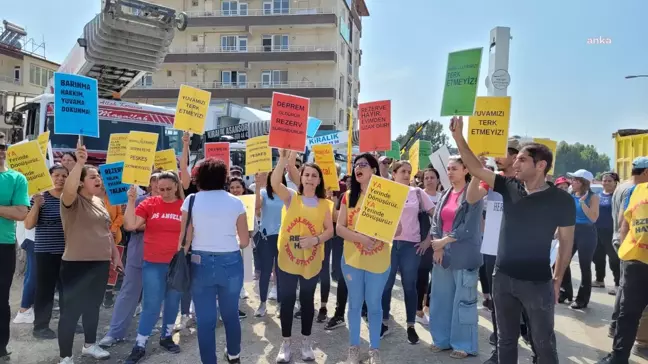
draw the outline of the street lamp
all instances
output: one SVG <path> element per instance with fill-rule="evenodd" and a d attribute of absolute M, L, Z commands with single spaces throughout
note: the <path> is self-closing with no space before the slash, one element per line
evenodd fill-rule
<path fill-rule="evenodd" d="M 625 76 L 626 79 L 641 78 L 648 78 L 648 75 L 628 75 L 630 76 Z"/>

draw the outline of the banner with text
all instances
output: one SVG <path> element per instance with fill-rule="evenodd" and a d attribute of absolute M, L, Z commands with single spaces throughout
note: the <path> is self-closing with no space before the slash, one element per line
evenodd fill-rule
<path fill-rule="evenodd" d="M 210 100 L 211 100 L 211 93 L 207 91 L 185 85 L 181 85 L 178 97 L 174 122 L 174 129 L 181 130 L 191 133 L 202 135 L 204 132 Z"/>
<path fill-rule="evenodd" d="M 127 148 L 122 178 L 122 182 L 135 185 L 144 186 L 148 186 L 154 162 L 158 139 L 159 134 L 144 132 L 137 132 L 133 131 L 128 134 L 128 139 Z"/>
<path fill-rule="evenodd" d="M 369 187 L 361 206 L 360 211 L 355 227 L 356 231 L 369 237 L 385 242 L 392 242 L 395 236 L 405 202 L 409 193 L 409 186 L 402 184 L 374 175 L 373 175 L 369 183 Z"/>
<path fill-rule="evenodd" d="M 122 177 L 124 166 L 124 162 L 115 162 L 115 163 L 100 165 L 99 170 L 106 192 L 110 204 L 114 206 L 125 204 L 128 202 L 128 195 L 127 195 L 130 185 L 122 183 Z"/>
<path fill-rule="evenodd" d="M 272 169 L 272 150 L 269 146 L 269 136 L 264 135 L 249 139 L 246 142 L 246 166 L 245 164 L 246 175 L 253 175 L 257 173 L 270 172 Z"/>
<path fill-rule="evenodd" d="M 168 149 L 166 150 L 158 151 L 155 153 L 154 166 L 155 169 L 160 169 L 164 171 L 177 171 L 178 169 L 175 151 L 174 149 Z"/>
<path fill-rule="evenodd" d="M 54 72 L 54 133 L 58 135 L 81 135 L 96 138 L 100 138 L 99 125 L 98 92 L 98 81 L 92 78 L 76 75 Z"/>
<path fill-rule="evenodd" d="M 274 148 L 291 150 L 299 152 L 304 152 L 306 145 L 308 121 L 310 99 L 287 94 L 274 92 L 272 100 L 271 117 L 269 137 L 269 146 Z"/>
<path fill-rule="evenodd" d="M 390 150 L 391 146 L 391 100 L 378 101 L 360 104 L 359 107 L 359 153 Z"/>
<path fill-rule="evenodd" d="M 311 138 L 309 138 L 307 144 L 308 148 L 312 148 L 312 146 L 322 144 L 327 144 L 334 145 L 343 144 L 348 142 L 348 138 L 349 132 L 345 130 L 345 131 L 332 132 L 327 134 L 322 135 Z"/>
<path fill-rule="evenodd" d="M 553 176 L 554 172 L 554 169 L 557 158 L 557 141 L 545 138 L 535 138 L 534 137 L 533 142 L 545 145 L 546 146 L 552 151 L 553 157 L 553 161 L 552 166 L 548 174 L 549 175 Z"/>
<path fill-rule="evenodd" d="M 511 101 L 511 97 L 477 97 L 475 108 L 474 115 L 469 117 L 468 130 L 468 144 L 475 155 L 496 158 L 502 158 L 507 156 L 507 152 Z"/>
<path fill-rule="evenodd" d="M 205 143 L 204 148 L 205 158 L 211 158 L 211 157 L 222 160 L 225 164 L 228 171 L 230 167 L 230 147 L 229 143 L 225 142 L 214 142 L 212 143 Z"/>
<path fill-rule="evenodd" d="M 128 141 L 128 133 L 115 133 L 110 135 L 109 143 L 106 160 L 108 164 L 117 162 L 124 161 L 126 156 Z"/>
<path fill-rule="evenodd" d="M 8 164 L 10 168 L 24 175 L 28 183 L 28 194 L 29 196 L 49 190 L 53 188 L 53 183 L 46 164 L 45 159 L 41 151 L 39 143 L 36 139 L 32 141 L 26 142 L 13 145 L 8 148 L 6 152 Z"/>
<path fill-rule="evenodd" d="M 335 162 L 332 145 L 327 144 L 313 145 L 314 158 L 315 162 L 322 170 L 325 187 L 333 191 L 339 191 L 339 185 L 336 165 Z"/>
<path fill-rule="evenodd" d="M 444 87 L 441 111 L 441 116 L 472 116 L 474 112 L 483 48 L 477 48 L 449 53 L 445 83 Z"/>

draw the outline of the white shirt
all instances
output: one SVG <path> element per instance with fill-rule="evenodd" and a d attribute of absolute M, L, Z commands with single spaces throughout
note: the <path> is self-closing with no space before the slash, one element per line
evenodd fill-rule
<path fill-rule="evenodd" d="M 243 203 L 240 199 L 225 191 L 221 190 L 216 190 L 212 191 L 201 191 L 196 194 L 192 214 L 192 223 L 194 228 L 192 246 L 192 250 L 212 252 L 234 252 L 240 249 L 238 244 L 236 222 L 240 215 L 246 215 L 245 207 Z M 189 202 L 190 198 L 186 198 L 182 206 L 182 211 L 188 212 Z"/>
<path fill-rule="evenodd" d="M 289 174 L 290 173 L 286 173 L 285 176 L 287 184 L 286 188 L 287 187 L 295 191 L 297 191 L 299 190 L 297 185 L 291 181 Z"/>

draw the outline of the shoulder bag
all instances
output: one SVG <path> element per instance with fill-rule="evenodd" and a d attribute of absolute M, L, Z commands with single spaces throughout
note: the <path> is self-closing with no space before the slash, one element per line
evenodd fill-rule
<path fill-rule="evenodd" d="M 167 278 L 167 286 L 179 292 L 187 292 L 190 290 L 191 280 L 191 273 L 189 261 L 189 255 L 185 253 L 185 248 L 188 228 L 191 223 L 192 217 L 192 211 L 195 199 L 195 195 L 191 195 L 189 202 L 188 215 L 183 236 L 182 239 L 181 248 L 174 256 L 170 263 Z"/>

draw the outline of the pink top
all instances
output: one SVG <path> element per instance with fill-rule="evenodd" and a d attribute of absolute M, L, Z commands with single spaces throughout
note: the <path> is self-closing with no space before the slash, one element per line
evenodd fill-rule
<path fill-rule="evenodd" d="M 451 191 L 440 213 L 442 224 L 442 229 L 444 233 L 449 233 L 452 229 L 452 227 L 458 205 L 459 196 L 463 193 L 463 189 L 458 192 Z"/>
<path fill-rule="evenodd" d="M 429 211 L 435 207 L 435 205 L 425 191 L 420 188 L 409 186 L 409 193 L 400 219 L 400 223 L 402 228 L 400 234 L 397 234 L 394 239 L 416 243 L 421 242 L 420 235 L 420 227 L 418 219 L 419 203 L 416 190 L 418 190 L 422 199 L 422 204 L 425 211 Z"/>

